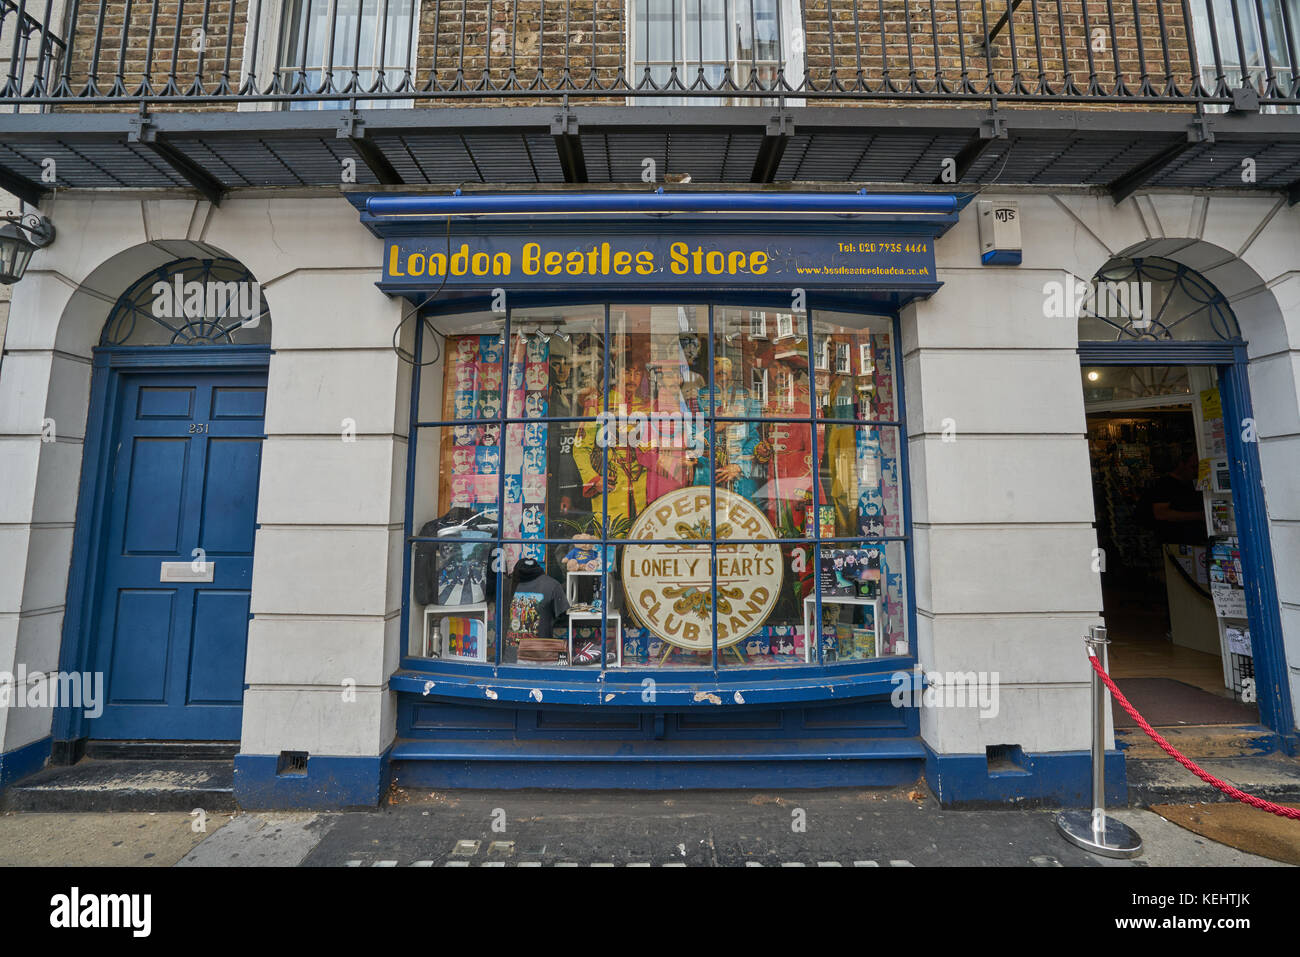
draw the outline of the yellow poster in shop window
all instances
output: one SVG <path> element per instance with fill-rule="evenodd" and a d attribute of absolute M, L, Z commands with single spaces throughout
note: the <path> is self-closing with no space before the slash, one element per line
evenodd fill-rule
<path fill-rule="evenodd" d="M 1200 397 L 1202 416 L 1204 420 L 1217 419 L 1223 417 L 1220 393 L 1217 388 L 1200 391 Z"/>

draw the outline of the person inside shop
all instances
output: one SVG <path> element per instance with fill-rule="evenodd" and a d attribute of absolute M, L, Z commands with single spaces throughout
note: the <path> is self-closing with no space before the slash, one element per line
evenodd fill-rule
<path fill-rule="evenodd" d="M 1167 460 L 1174 463 L 1148 487 L 1144 497 L 1149 506 L 1150 521 L 1161 545 L 1206 545 L 1206 531 L 1202 492 L 1196 488 L 1198 461 L 1195 452 L 1174 446 L 1169 451 Z"/>

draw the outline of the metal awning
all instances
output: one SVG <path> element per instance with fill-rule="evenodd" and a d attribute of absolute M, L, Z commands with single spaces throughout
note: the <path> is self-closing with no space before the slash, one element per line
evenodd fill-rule
<path fill-rule="evenodd" d="M 0 114 L 0 185 L 34 203 L 52 188 L 93 189 L 195 188 L 216 202 L 229 190 L 250 187 L 330 187 L 348 183 L 345 167 L 360 187 L 420 187 L 641 184 L 650 159 L 657 183 L 728 184 L 893 184 L 951 190 L 977 186 L 1090 186 L 1106 188 L 1119 200 L 1140 188 L 1227 188 L 1288 193 L 1293 203 L 1300 197 L 1300 125 L 1294 116 L 1256 113 L 1195 114 L 1151 109 L 978 109 L 848 105 L 840 107 L 533 107 L 416 108 L 342 112 L 326 110 L 120 113 Z M 1255 181 L 1242 183 L 1242 159 L 1255 161 Z M 55 160 L 56 183 L 42 181 L 43 162 Z M 950 160 L 955 179 L 943 179 L 944 160 Z"/>

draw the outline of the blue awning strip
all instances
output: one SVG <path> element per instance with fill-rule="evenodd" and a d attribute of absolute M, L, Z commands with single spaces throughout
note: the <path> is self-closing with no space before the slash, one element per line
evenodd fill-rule
<path fill-rule="evenodd" d="M 876 214 L 950 216 L 957 214 L 970 197 L 941 193 L 875 193 L 673 192 L 660 191 L 649 193 L 610 191 L 606 192 L 421 195 L 370 195 L 364 198 L 364 212 L 375 218 L 420 216 L 535 216 L 539 215 L 636 214 L 666 215 L 681 213 L 833 215 L 844 216 Z"/>

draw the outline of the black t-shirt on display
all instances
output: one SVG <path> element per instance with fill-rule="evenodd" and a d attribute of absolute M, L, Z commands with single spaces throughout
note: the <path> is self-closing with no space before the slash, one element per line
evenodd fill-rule
<path fill-rule="evenodd" d="M 567 613 L 569 605 L 563 586 L 554 579 L 546 575 L 538 565 L 518 568 L 518 579 L 510 597 L 506 635 L 506 646 L 516 648 L 521 640 L 534 639 L 552 639 L 554 630 L 554 621 Z"/>

